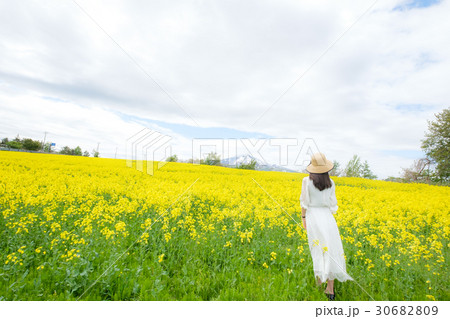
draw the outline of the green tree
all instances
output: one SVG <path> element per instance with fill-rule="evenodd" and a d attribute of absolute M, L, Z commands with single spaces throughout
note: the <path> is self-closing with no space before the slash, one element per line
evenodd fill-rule
<path fill-rule="evenodd" d="M 64 146 L 60 151 L 59 153 L 61 154 L 68 155 L 73 155 L 73 151 L 70 147 L 66 146 Z"/>
<path fill-rule="evenodd" d="M 12 140 L 14 141 L 10 141 L 6 143 L 7 146 L 14 149 L 22 149 L 23 147 L 22 143 L 20 141 Z"/>
<path fill-rule="evenodd" d="M 362 171 L 361 173 L 363 178 L 372 179 L 376 179 L 377 177 L 378 176 L 374 175 L 372 171 L 371 171 L 368 163 L 367 160 L 366 160 L 362 166 Z"/>
<path fill-rule="evenodd" d="M 218 155 L 214 152 L 210 152 L 207 156 L 205 160 L 201 160 L 201 164 L 209 165 L 213 165 L 220 166 L 220 156 Z"/>
<path fill-rule="evenodd" d="M 42 143 L 39 141 L 33 140 L 29 138 L 25 138 L 27 139 L 23 139 L 22 142 L 23 147 L 25 150 L 29 150 L 36 151 L 42 148 Z"/>
<path fill-rule="evenodd" d="M 442 181 L 449 181 L 450 177 L 450 108 L 446 108 L 440 113 L 435 114 L 435 121 L 428 121 L 428 131 L 426 134 L 421 146 L 428 158 L 430 158 L 436 165 L 434 170 L 434 174 L 437 180 Z"/>
<path fill-rule="evenodd" d="M 6 137 L 7 138 L 3 138 L 1 143 L 6 145 L 9 141 L 10 140 Z"/>
<path fill-rule="evenodd" d="M 43 148 L 44 152 L 49 152 L 47 153 L 51 152 L 51 142 L 48 142 L 44 144 Z"/>
<path fill-rule="evenodd" d="M 170 156 L 165 160 L 168 162 L 177 162 L 178 160 L 178 158 L 176 154 Z"/>
<path fill-rule="evenodd" d="M 348 177 L 361 177 L 362 170 L 363 166 L 362 167 L 361 161 L 358 155 L 355 154 L 352 159 L 348 162 L 346 167 L 345 170 L 345 176 Z"/>
<path fill-rule="evenodd" d="M 83 156 L 88 157 L 90 156 L 90 153 L 88 151 L 84 151 Z"/>
<path fill-rule="evenodd" d="M 73 155 L 80 156 L 82 156 L 82 148 L 81 150 L 80 146 L 78 146 L 74 149 L 73 150 Z"/>
<path fill-rule="evenodd" d="M 359 156 L 355 154 L 349 162 L 348 162 L 346 167 L 344 171 L 344 175 L 347 177 L 359 177 L 371 179 L 376 179 L 377 177 L 370 169 L 369 165 L 367 161 L 361 162 L 361 160 Z"/>
<path fill-rule="evenodd" d="M 340 163 L 335 160 L 333 162 L 334 165 L 333 168 L 329 173 L 330 176 L 339 176 L 342 172 L 340 168 Z"/>
<path fill-rule="evenodd" d="M 237 166 L 239 167 L 236 168 L 241 169 L 245 169 L 254 170 L 256 169 L 257 161 L 254 159 L 252 159 L 250 163 L 246 164 L 243 163 Z"/>
<path fill-rule="evenodd" d="M 95 149 L 92 150 L 93 157 L 94 157 L 98 158 L 99 156 L 99 152 Z"/>

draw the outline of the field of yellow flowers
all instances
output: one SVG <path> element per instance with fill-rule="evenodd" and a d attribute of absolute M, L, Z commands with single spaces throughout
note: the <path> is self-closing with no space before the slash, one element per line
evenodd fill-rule
<path fill-rule="evenodd" d="M 301 224 L 299 199 L 303 174 L 252 171 L 192 164 L 168 163 L 152 175 L 127 167 L 124 160 L 78 157 L 1 151 L 0 156 L 0 300 L 326 300 L 325 294 L 315 285 L 306 234 Z M 334 178 L 339 206 L 336 218 L 343 241 L 348 271 L 356 282 L 336 283 L 337 300 L 449 300 L 448 281 L 450 188 L 417 184 L 403 184 L 354 178 Z"/>

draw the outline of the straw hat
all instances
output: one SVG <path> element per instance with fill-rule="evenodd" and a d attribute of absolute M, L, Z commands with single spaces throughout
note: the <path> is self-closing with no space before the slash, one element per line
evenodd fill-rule
<path fill-rule="evenodd" d="M 312 155 L 311 159 L 311 163 L 307 166 L 306 170 L 310 173 L 325 173 L 333 169 L 334 165 L 331 161 L 327 160 L 324 154 L 320 153 L 316 153 Z"/>

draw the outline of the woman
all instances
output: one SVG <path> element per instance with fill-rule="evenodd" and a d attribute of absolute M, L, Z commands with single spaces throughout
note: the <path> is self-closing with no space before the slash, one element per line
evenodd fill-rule
<path fill-rule="evenodd" d="M 307 232 L 308 242 L 313 262 L 314 273 L 319 285 L 323 282 L 327 282 L 325 293 L 330 300 L 335 300 L 334 285 L 335 278 L 340 281 L 353 280 L 346 272 L 346 268 L 343 248 L 338 228 L 335 220 L 333 216 L 338 209 L 334 183 L 330 178 L 328 173 L 333 167 L 333 163 L 327 159 L 322 153 L 317 153 L 312 156 L 310 165 L 305 169 L 311 174 L 307 177 L 303 178 L 300 200 L 302 211 L 302 216 L 303 226 Z"/>

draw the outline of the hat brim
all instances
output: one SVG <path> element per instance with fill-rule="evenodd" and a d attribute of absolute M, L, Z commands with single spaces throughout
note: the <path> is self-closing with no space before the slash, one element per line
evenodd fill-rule
<path fill-rule="evenodd" d="M 325 165 L 321 165 L 315 166 L 311 164 L 309 164 L 306 168 L 306 170 L 310 173 L 324 173 L 328 172 L 333 169 L 334 165 L 332 161 L 326 160 L 326 164 Z"/>

